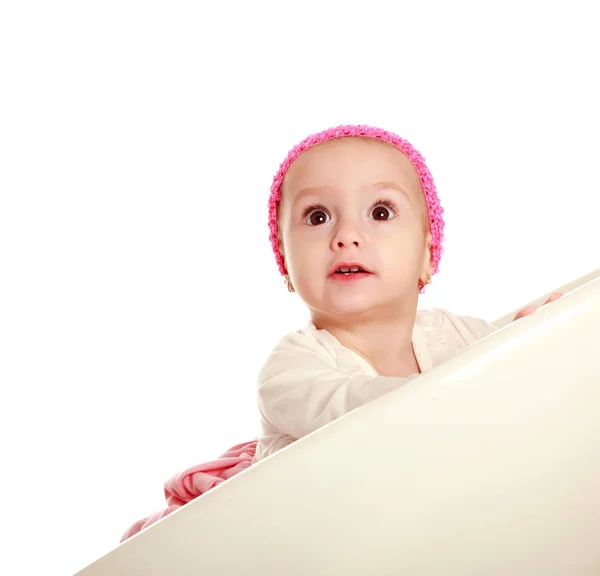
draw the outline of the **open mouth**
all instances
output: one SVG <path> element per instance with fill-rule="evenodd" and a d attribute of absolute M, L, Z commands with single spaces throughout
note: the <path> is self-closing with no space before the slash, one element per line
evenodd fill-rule
<path fill-rule="evenodd" d="M 354 267 L 341 267 L 339 268 L 334 272 L 335 274 L 346 275 L 346 276 L 355 274 L 360 273 L 367 273 L 367 271 L 357 266 L 352 266 Z"/>

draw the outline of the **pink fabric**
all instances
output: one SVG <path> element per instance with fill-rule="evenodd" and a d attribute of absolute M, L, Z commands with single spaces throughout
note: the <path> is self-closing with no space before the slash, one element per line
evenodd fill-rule
<path fill-rule="evenodd" d="M 290 151 L 285 159 L 281 164 L 278 171 L 273 180 L 269 201 L 269 217 L 270 239 L 280 272 L 285 276 L 287 272 L 279 247 L 279 234 L 277 214 L 277 207 L 281 197 L 281 185 L 289 167 L 299 155 L 316 144 L 336 138 L 351 137 L 366 137 L 381 140 L 394 145 L 407 156 L 415 168 L 426 200 L 432 237 L 431 251 L 432 255 L 433 275 L 438 271 L 440 258 L 443 251 L 442 247 L 444 226 L 443 213 L 432 176 L 422 156 L 409 142 L 398 136 L 383 129 L 362 125 L 341 125 L 309 136 Z"/>
<path fill-rule="evenodd" d="M 173 477 L 165 483 L 164 490 L 167 506 L 164 510 L 155 513 L 146 518 L 140 520 L 131 526 L 122 537 L 120 541 L 124 541 L 206 492 L 249 467 L 256 451 L 257 440 L 236 445 L 231 448 L 216 460 L 196 465 Z"/>

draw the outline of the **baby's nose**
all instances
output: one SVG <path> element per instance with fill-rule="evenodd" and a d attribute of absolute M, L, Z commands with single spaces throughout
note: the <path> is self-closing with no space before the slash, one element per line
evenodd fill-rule
<path fill-rule="evenodd" d="M 333 240 L 333 248 L 337 249 L 353 247 L 360 247 L 363 243 L 363 239 L 359 229 L 354 223 L 346 223 L 340 225 L 336 231 Z"/>

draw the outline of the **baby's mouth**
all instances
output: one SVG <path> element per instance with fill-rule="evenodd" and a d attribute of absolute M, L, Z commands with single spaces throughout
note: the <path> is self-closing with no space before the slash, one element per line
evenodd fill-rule
<path fill-rule="evenodd" d="M 352 266 L 354 267 L 341 267 L 339 268 L 334 272 L 335 274 L 350 275 L 358 273 L 367 273 L 367 271 L 357 266 Z"/>

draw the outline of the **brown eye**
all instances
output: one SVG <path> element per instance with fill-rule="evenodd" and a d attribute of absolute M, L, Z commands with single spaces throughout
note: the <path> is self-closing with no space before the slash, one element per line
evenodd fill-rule
<path fill-rule="evenodd" d="M 377 221 L 385 221 L 390 219 L 394 217 L 393 211 L 385 205 L 377 205 L 372 211 L 372 218 Z"/>
<path fill-rule="evenodd" d="M 312 226 L 320 225 L 326 223 L 329 219 L 329 215 L 322 209 L 313 209 L 306 217 L 306 223 Z"/>

